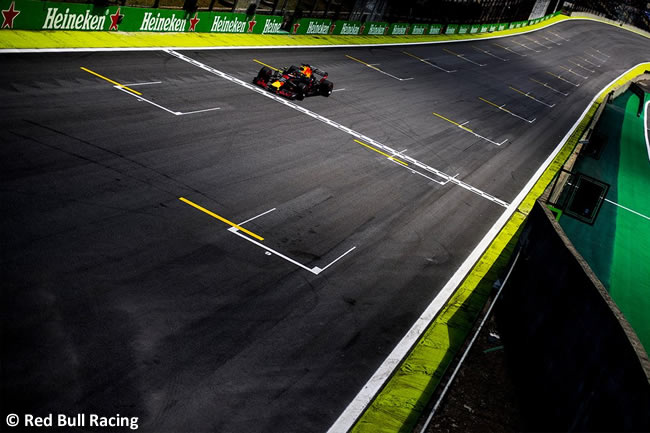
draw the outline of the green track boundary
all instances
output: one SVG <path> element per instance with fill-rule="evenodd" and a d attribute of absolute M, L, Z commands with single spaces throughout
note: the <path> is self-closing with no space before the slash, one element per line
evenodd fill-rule
<path fill-rule="evenodd" d="M 644 63 L 632 68 L 598 94 L 558 153 L 513 214 L 436 317 L 422 335 L 382 389 L 358 419 L 350 431 L 356 433 L 388 433 L 412 431 L 450 364 L 466 340 L 491 292 L 494 281 L 504 274 L 524 223 L 535 202 L 542 194 L 574 151 L 579 139 L 583 135 L 596 111 L 610 91 L 641 74 L 650 67 L 650 63 Z"/>
<path fill-rule="evenodd" d="M 107 32 L 75 31 L 60 31 L 0 30 L 0 50 L 57 49 L 82 49 L 119 48 L 130 49 L 183 48 L 217 48 L 288 47 L 378 45 L 397 45 L 413 43 L 430 43 L 461 40 L 476 40 L 513 35 L 540 29 L 571 18 L 564 15 L 556 15 L 541 23 L 523 27 L 487 33 L 444 35 L 355 36 L 333 35 L 295 35 L 196 33 Z"/>

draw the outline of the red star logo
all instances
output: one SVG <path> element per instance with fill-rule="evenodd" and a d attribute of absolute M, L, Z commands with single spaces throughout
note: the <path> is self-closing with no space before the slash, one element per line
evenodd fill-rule
<path fill-rule="evenodd" d="M 331 24 L 329 31 L 329 34 L 333 34 L 334 30 L 335 30 L 336 24 Z"/>
<path fill-rule="evenodd" d="M 409 32 L 410 26 L 407 26 L 405 32 L 405 34 L 409 34 Z"/>
<path fill-rule="evenodd" d="M 248 31 L 249 33 L 253 32 L 253 29 L 256 23 L 257 22 L 253 19 L 248 22 Z"/>
<path fill-rule="evenodd" d="M 197 18 L 198 14 L 198 12 L 196 12 L 194 18 L 193 18 L 190 19 L 190 24 L 189 31 L 195 31 L 195 28 L 197 24 L 200 20 L 201 19 Z"/>
<path fill-rule="evenodd" d="M 385 28 L 384 35 L 386 35 L 388 33 L 389 27 L 390 26 L 386 26 Z"/>
<path fill-rule="evenodd" d="M 16 11 L 14 8 L 16 3 L 12 1 L 9 10 L 2 10 L 3 20 L 2 29 L 6 28 L 13 29 L 14 21 L 15 17 L 20 14 L 20 11 Z"/>
<path fill-rule="evenodd" d="M 300 25 L 301 24 L 297 23 L 293 25 L 293 34 L 296 34 Z"/>
<path fill-rule="evenodd" d="M 365 24 L 362 24 L 360 27 L 360 29 L 359 34 L 362 35 L 364 34 L 365 26 Z"/>
<path fill-rule="evenodd" d="M 112 23 L 111 21 L 111 26 L 109 27 L 109 31 L 112 30 L 118 30 L 118 26 L 121 20 L 124 16 L 123 14 L 120 14 L 120 8 L 118 8 L 115 14 L 110 16 Z"/>

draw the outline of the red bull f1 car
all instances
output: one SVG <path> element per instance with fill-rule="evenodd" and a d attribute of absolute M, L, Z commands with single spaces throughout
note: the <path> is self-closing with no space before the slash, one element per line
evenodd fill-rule
<path fill-rule="evenodd" d="M 293 66 L 280 70 L 273 70 L 267 66 L 262 67 L 258 74 L 252 82 L 276 94 L 281 95 L 293 100 L 302 100 L 307 96 L 321 95 L 327 97 L 333 92 L 333 83 L 327 80 L 328 73 L 304 64 L 299 67 Z"/>

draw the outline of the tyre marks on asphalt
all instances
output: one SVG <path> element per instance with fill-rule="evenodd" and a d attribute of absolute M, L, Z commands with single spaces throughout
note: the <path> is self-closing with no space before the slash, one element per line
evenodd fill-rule
<path fill-rule="evenodd" d="M 211 73 L 231 82 L 239 85 L 311 117 L 339 130 L 390 155 L 398 156 L 410 165 L 418 168 L 425 172 L 432 174 L 475 194 L 500 206 L 507 207 L 508 203 L 461 180 L 442 171 L 430 166 L 423 162 L 402 154 L 398 151 L 350 128 L 325 117 L 291 101 L 271 93 L 253 84 L 246 82 L 231 75 L 200 62 L 171 49 L 166 49 L 165 52 L 179 59 Z"/>

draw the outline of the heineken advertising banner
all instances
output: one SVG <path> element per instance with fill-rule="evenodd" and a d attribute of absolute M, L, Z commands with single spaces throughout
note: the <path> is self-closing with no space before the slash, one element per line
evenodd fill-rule
<path fill-rule="evenodd" d="M 429 29 L 429 34 L 434 35 L 436 35 L 441 34 L 443 26 L 444 25 L 438 24 L 431 24 L 430 28 Z"/>
<path fill-rule="evenodd" d="M 469 32 L 470 34 L 479 33 L 481 28 L 481 26 L 479 25 L 472 25 Z"/>
<path fill-rule="evenodd" d="M 429 24 L 412 24 L 411 26 L 411 30 L 410 34 L 413 35 L 423 35 L 427 34 L 427 29 L 430 27 Z"/>
<path fill-rule="evenodd" d="M 205 12 L 191 14 L 182 10 L 150 9 L 114 6 L 108 7 L 97 7 L 85 4 L 45 2 L 25 0 L 0 0 L 3 18 L 2 28 L 30 30 L 56 30 L 154 32 L 185 32 L 270 34 L 287 33 L 280 30 L 282 17 L 257 15 L 248 17 L 244 14 Z"/>
<path fill-rule="evenodd" d="M 360 35 L 362 32 L 363 26 L 360 21 L 344 21 L 340 20 L 335 22 L 334 26 L 334 30 L 332 34 L 337 35 Z"/>
<path fill-rule="evenodd" d="M 408 23 L 392 23 L 389 28 L 388 35 L 404 35 L 408 34 L 410 27 Z"/>
<path fill-rule="evenodd" d="M 458 34 L 466 34 L 469 32 L 470 26 L 471 25 L 460 25 L 458 29 Z"/>
<path fill-rule="evenodd" d="M 450 24 L 446 26 L 445 34 L 455 34 L 458 32 L 459 26 L 459 25 L 454 24 Z"/>
<path fill-rule="evenodd" d="M 361 33 L 363 35 L 383 35 L 387 33 L 389 28 L 389 23 L 385 22 L 366 22 L 365 27 Z"/>
<path fill-rule="evenodd" d="M 292 34 L 313 35 L 324 35 L 331 34 L 334 30 L 331 20 L 327 19 L 308 18 L 304 18 L 292 24 Z"/>

